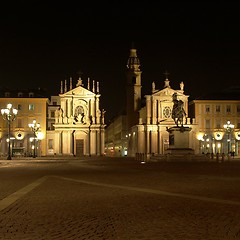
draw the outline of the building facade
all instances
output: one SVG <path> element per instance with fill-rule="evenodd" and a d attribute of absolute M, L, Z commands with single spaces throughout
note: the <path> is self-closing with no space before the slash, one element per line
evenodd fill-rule
<path fill-rule="evenodd" d="M 184 82 L 179 82 L 179 89 L 175 89 L 171 88 L 169 79 L 166 77 L 163 83 L 162 89 L 158 90 L 154 81 L 152 84 L 152 92 L 149 94 L 142 97 L 142 81 L 141 76 L 142 72 L 140 68 L 140 61 L 137 55 L 137 49 L 130 49 L 130 53 L 127 62 L 126 76 L 127 88 L 126 121 L 126 131 L 122 132 L 121 136 L 126 134 L 127 138 L 127 155 L 133 157 L 139 154 L 144 154 L 148 158 L 153 155 L 165 154 L 165 153 L 169 146 L 169 134 L 167 129 L 176 125 L 172 118 L 173 98 L 173 94 L 176 94 L 178 100 L 183 101 L 183 106 L 187 115 L 184 119 L 184 126 L 191 128 L 189 138 L 190 148 L 195 149 L 196 145 L 195 137 L 197 129 L 197 124 L 195 124 L 195 120 L 188 117 L 188 95 L 185 95 L 184 90 Z M 121 145 L 124 145 L 124 139 L 118 139 L 118 142 L 122 142 Z M 107 134 L 112 128 L 113 123 L 109 128 L 106 129 Z M 115 137 L 115 142 L 117 141 Z"/>
<path fill-rule="evenodd" d="M 126 120 L 126 115 L 119 115 L 109 124 L 107 130 L 105 134 L 105 154 L 108 156 L 119 156 L 124 157 L 122 156 L 127 156 L 128 142 L 128 134 Z"/>
<path fill-rule="evenodd" d="M 1 90 L 0 107 L 1 109 L 5 109 L 8 103 L 12 104 L 13 108 L 18 110 L 15 120 L 10 123 L 11 130 L 10 133 L 10 151 L 12 156 L 32 156 L 34 148 L 37 156 L 46 156 L 46 129 L 47 109 L 48 99 L 45 92 L 40 89 L 35 89 L 31 90 Z M 0 150 L 2 156 L 6 156 L 8 152 L 8 122 L 1 117 L 0 120 Z M 33 132 L 29 126 L 34 120 L 41 125 L 36 134 L 36 140 Z"/>
<path fill-rule="evenodd" d="M 55 100 L 56 105 L 48 106 L 53 110 L 59 103 L 59 107 L 55 111 L 55 115 L 54 117 L 55 121 L 54 125 L 49 122 L 51 129 L 47 131 L 47 155 L 60 155 L 83 156 L 93 156 L 91 155 L 99 156 L 104 155 L 105 147 L 104 140 L 105 142 L 105 128 L 104 117 L 105 111 L 104 109 L 100 110 L 100 103 L 99 82 L 92 81 L 92 85 L 89 78 L 85 89 L 83 83 L 80 77 L 74 89 L 72 86 L 72 79 L 71 79 L 68 87 L 67 85 L 67 81 L 61 83 L 61 88 L 59 98 Z"/>
<path fill-rule="evenodd" d="M 239 94 L 236 94 L 232 91 L 223 91 L 217 95 L 213 94 L 205 96 L 201 99 L 191 101 L 189 105 L 198 125 L 198 130 L 196 134 L 196 138 L 198 142 L 199 149 L 198 150 L 199 153 L 211 153 L 215 154 L 220 153 L 229 154 L 233 154 L 238 157 L 240 154 L 240 99 Z"/>

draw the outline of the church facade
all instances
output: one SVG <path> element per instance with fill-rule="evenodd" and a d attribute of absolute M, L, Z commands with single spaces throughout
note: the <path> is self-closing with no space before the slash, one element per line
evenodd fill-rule
<path fill-rule="evenodd" d="M 147 157 L 148 158 L 151 156 L 165 154 L 169 146 L 169 134 L 168 129 L 177 125 L 172 116 L 174 100 L 182 102 L 184 110 L 186 114 L 183 119 L 184 126 L 190 128 L 191 130 L 189 134 L 189 147 L 193 149 L 197 149 L 195 138 L 197 129 L 197 125 L 194 119 L 188 117 L 188 98 L 189 96 L 184 93 L 184 82 L 179 82 L 179 89 L 173 89 L 167 76 L 162 84 L 162 88 L 157 89 L 155 82 L 152 82 L 152 89 L 151 93 L 144 96 L 142 96 L 142 81 L 141 76 L 142 72 L 140 68 L 140 61 L 137 55 L 137 49 L 130 49 L 129 57 L 127 61 L 126 78 L 127 82 L 126 119 L 126 138 L 122 138 L 122 142 L 119 147 L 119 141 L 113 139 L 106 142 L 106 148 L 109 153 L 109 147 L 113 148 L 114 142 L 116 148 L 127 149 L 127 155 L 134 157 L 139 154 Z M 114 123 L 111 123 L 106 130 L 108 135 L 108 131 Z M 127 148 L 125 143 L 127 139 Z"/>
<path fill-rule="evenodd" d="M 100 109 L 100 103 L 99 82 L 92 81 L 92 85 L 90 87 L 90 79 L 88 79 L 87 88 L 85 88 L 81 79 L 81 77 L 78 81 L 75 88 L 72 87 L 72 79 L 70 78 L 69 88 L 67 85 L 67 81 L 61 83 L 61 88 L 59 96 L 59 106 L 55 111 L 55 117 L 54 130 L 47 131 L 47 155 L 59 155 L 82 156 L 100 156 L 104 154 L 105 129 L 104 116 L 105 111 Z"/>
<path fill-rule="evenodd" d="M 169 134 L 167 129 L 176 125 L 175 121 L 172 117 L 172 112 L 174 101 L 173 97 L 175 96 L 177 101 L 181 101 L 186 114 L 183 120 L 185 126 L 191 128 L 189 139 L 189 147 L 195 149 L 195 143 L 194 139 L 197 125 L 195 124 L 194 119 L 190 119 L 188 116 L 188 95 L 185 95 L 184 90 L 184 82 L 179 82 L 179 89 L 175 89 L 171 88 L 169 79 L 166 77 L 163 88 L 159 90 L 156 87 L 155 82 L 152 82 L 152 90 L 150 94 L 144 96 L 145 107 L 139 106 L 142 98 L 141 93 L 141 79 L 140 60 L 138 59 L 136 49 L 130 49 L 130 55 L 127 64 L 127 86 L 128 90 L 127 99 L 127 109 L 128 149 L 128 156 L 134 156 L 137 154 L 144 154 L 148 157 L 153 155 L 164 154 L 169 147 Z"/>
<path fill-rule="evenodd" d="M 221 92 L 212 93 L 205 97 L 193 100 L 189 102 L 189 95 L 184 94 L 184 82 L 179 82 L 179 88 L 176 89 L 172 88 L 167 75 L 164 81 L 159 83 L 152 82 L 152 89 L 150 93 L 143 96 L 141 91 L 142 87 L 141 69 L 140 61 L 137 55 L 137 49 L 130 49 L 130 53 L 127 60 L 126 77 L 127 98 L 126 113 L 123 117 L 125 120 L 121 130 L 115 122 L 107 126 L 106 131 L 107 138 L 106 143 L 106 155 L 119 156 L 119 149 L 123 149 L 121 156 L 143 156 L 149 158 L 156 155 L 166 155 L 170 146 L 171 134 L 170 130 L 178 124 L 173 114 L 175 107 L 175 102 L 181 102 L 186 115 L 182 119 L 183 126 L 189 129 L 188 138 L 188 148 L 193 150 L 194 155 L 206 155 L 208 154 L 215 155 L 219 154 L 224 156 L 232 154 L 236 156 L 240 156 L 240 101 L 239 96 L 240 90 L 239 86 L 229 86 Z M 121 135 L 121 139 L 116 137 Z M 160 85 L 159 89 L 156 85 Z"/>

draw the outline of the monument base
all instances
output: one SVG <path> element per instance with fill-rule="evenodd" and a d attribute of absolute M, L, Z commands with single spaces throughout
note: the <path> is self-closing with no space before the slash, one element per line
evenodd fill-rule
<path fill-rule="evenodd" d="M 194 150 L 190 148 L 169 148 L 166 150 L 166 154 L 179 155 L 181 155 L 194 154 Z"/>
<path fill-rule="evenodd" d="M 169 147 L 165 152 L 167 155 L 168 160 L 188 160 L 192 159 L 193 153 L 194 155 L 194 150 L 190 148 L 189 147 L 189 133 L 191 130 L 191 128 L 182 126 L 175 126 L 166 130 L 169 132 Z"/>

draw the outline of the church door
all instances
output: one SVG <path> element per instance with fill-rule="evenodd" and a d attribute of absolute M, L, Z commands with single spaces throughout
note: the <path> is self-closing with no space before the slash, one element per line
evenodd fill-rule
<path fill-rule="evenodd" d="M 84 140 L 82 139 L 77 139 L 76 142 L 76 156 L 83 156 L 84 154 Z"/>

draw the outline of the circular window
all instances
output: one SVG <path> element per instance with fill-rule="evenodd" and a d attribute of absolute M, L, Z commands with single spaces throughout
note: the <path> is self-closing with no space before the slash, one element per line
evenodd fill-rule
<path fill-rule="evenodd" d="M 171 112 L 172 112 L 170 107 L 168 106 L 166 107 L 164 107 L 163 112 L 163 116 L 166 118 L 170 118 L 171 116 Z"/>

